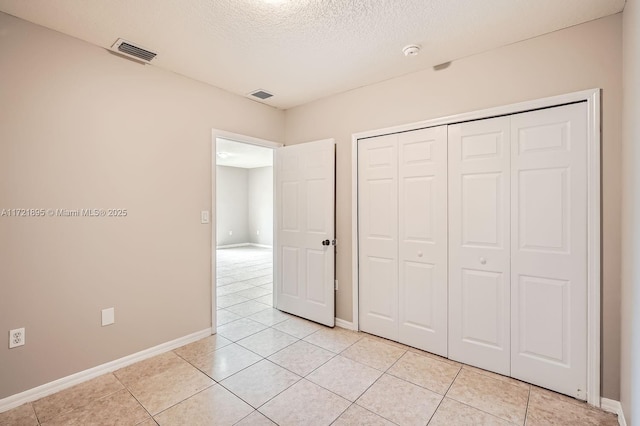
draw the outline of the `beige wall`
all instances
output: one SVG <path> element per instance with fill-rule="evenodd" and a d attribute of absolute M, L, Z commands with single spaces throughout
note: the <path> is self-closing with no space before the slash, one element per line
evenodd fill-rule
<path fill-rule="evenodd" d="M 627 0 L 624 11 L 623 28 L 623 86 L 624 90 L 623 109 L 623 146 L 622 151 L 624 160 L 622 178 L 623 198 L 622 221 L 623 240 L 622 245 L 622 291 L 621 328 L 622 332 L 621 347 L 621 393 L 620 398 L 625 414 L 627 424 L 632 425 L 634 420 L 640 419 L 640 118 L 640 6 L 637 0 Z"/>
<path fill-rule="evenodd" d="M 220 246 L 244 243 L 248 243 L 250 239 L 248 222 L 249 208 L 248 200 L 249 186 L 249 170 L 244 168 L 216 165 L 216 214 L 215 218 L 216 228 L 216 245 Z"/>
<path fill-rule="evenodd" d="M 248 180 L 249 184 L 248 197 L 248 202 L 249 210 L 248 217 L 249 239 L 250 243 L 273 246 L 273 229 L 274 225 L 273 216 L 274 209 L 273 174 L 274 166 L 267 166 L 248 169 Z"/>
<path fill-rule="evenodd" d="M 337 317 L 352 321 L 351 250 L 352 191 L 351 182 L 351 137 L 353 133 L 512 103 L 598 87 L 603 89 L 603 313 L 603 396 L 617 400 L 619 394 L 620 227 L 619 222 L 620 201 L 621 63 L 621 15 L 616 15 L 456 61 L 441 71 L 427 70 L 358 89 L 288 110 L 286 114 L 286 145 L 330 137 L 337 139 L 337 237 L 340 242 L 337 257 L 337 274 L 340 285 L 337 295 Z"/>
<path fill-rule="evenodd" d="M 211 209 L 211 128 L 215 128 L 276 141 L 283 140 L 284 116 L 283 112 L 159 69 L 129 61 L 94 46 L 0 13 L 0 208 L 127 208 L 127 218 L 0 218 L 0 399 L 5 397 L 211 326 L 210 282 L 211 225 L 200 225 L 200 211 Z M 7 330 L 26 326 L 26 347 L 7 350 Z M 115 306 L 116 324 L 100 328 L 100 309 Z"/>

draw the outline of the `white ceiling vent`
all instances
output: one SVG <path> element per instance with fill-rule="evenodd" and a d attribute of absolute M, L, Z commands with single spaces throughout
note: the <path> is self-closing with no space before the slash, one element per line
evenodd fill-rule
<path fill-rule="evenodd" d="M 261 100 L 265 100 L 273 96 L 275 96 L 274 95 L 264 90 L 260 89 L 250 93 L 249 96 L 257 98 Z"/>
<path fill-rule="evenodd" d="M 130 58 L 147 63 L 156 57 L 157 53 L 151 51 L 147 49 L 123 39 L 118 39 L 111 48 L 113 51 Z"/>

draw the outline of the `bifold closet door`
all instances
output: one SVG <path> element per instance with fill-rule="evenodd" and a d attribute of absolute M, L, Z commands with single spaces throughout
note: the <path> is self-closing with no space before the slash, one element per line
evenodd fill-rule
<path fill-rule="evenodd" d="M 393 340 L 398 340 L 398 160 L 397 135 L 393 134 L 358 141 L 358 182 L 359 248 L 359 318 L 361 330 Z"/>
<path fill-rule="evenodd" d="M 514 115 L 511 121 L 512 154 L 511 159 L 512 189 L 511 230 L 512 266 L 511 339 L 512 343 L 511 376 L 581 399 L 586 399 L 587 323 L 587 113 L 586 102 Z"/>
<path fill-rule="evenodd" d="M 360 329 L 364 331 L 445 356 L 447 349 L 447 134 L 444 126 L 360 140 L 358 144 L 359 286 Z"/>
<path fill-rule="evenodd" d="M 449 358 L 503 374 L 510 375 L 510 213 L 510 117 L 501 117 L 458 124 L 449 126 Z"/>
<path fill-rule="evenodd" d="M 441 126 L 398 134 L 399 180 L 399 315 L 399 342 L 447 357 L 447 177 L 447 126 Z"/>

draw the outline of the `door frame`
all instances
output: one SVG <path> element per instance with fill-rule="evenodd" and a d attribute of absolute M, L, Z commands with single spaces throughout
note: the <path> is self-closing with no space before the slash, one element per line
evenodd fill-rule
<path fill-rule="evenodd" d="M 259 146 L 272 149 L 275 157 L 275 150 L 285 145 L 284 144 L 267 140 L 213 128 L 212 130 L 211 153 L 211 213 L 210 217 L 211 233 L 211 334 L 217 334 L 217 287 L 216 254 L 217 246 L 216 242 L 217 238 L 216 193 L 216 146 L 217 138 L 222 138 L 241 143 Z M 274 205 L 273 241 L 274 247 L 276 243 L 275 226 L 275 190 L 274 194 L 273 207 Z M 273 253 L 274 259 L 273 264 L 275 277 L 275 269 L 277 264 L 275 260 L 275 250 Z M 273 180 L 275 186 L 276 170 L 274 166 Z"/>
<path fill-rule="evenodd" d="M 358 140 L 378 136 L 470 121 L 558 106 L 578 102 L 587 101 L 587 198 L 587 224 L 588 228 L 587 255 L 587 290 L 588 294 L 587 319 L 587 403 L 597 407 L 601 406 L 600 390 L 601 376 L 601 251 L 601 89 L 596 88 L 555 96 L 522 102 L 396 126 L 356 133 L 352 134 L 352 187 L 352 290 L 353 314 L 352 322 L 354 330 L 359 330 L 359 270 L 358 255 L 359 251 L 358 228 Z"/>

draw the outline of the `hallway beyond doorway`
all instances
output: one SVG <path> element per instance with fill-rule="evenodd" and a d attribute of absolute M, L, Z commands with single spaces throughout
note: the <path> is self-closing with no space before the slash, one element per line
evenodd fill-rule
<path fill-rule="evenodd" d="M 273 305 L 273 256 L 272 249 L 248 245 L 239 247 L 227 248 L 221 248 L 216 251 L 217 261 L 217 301 L 218 317 L 217 325 L 220 326 L 269 308 Z"/>

